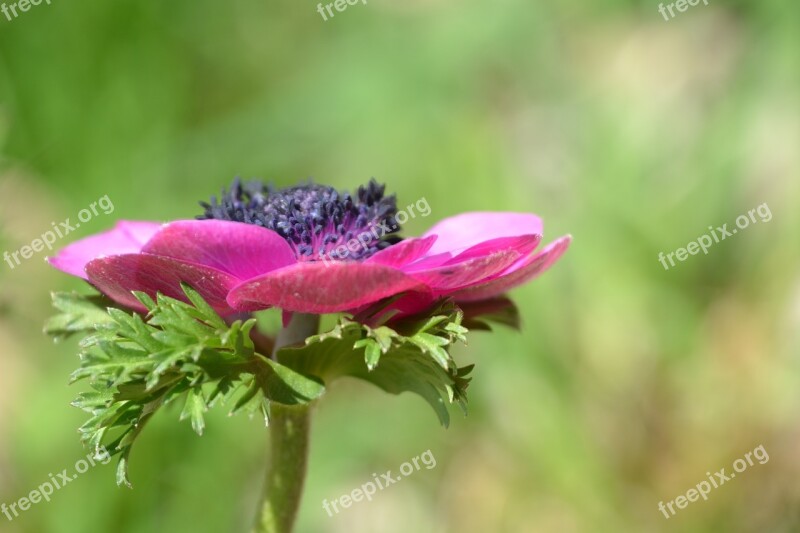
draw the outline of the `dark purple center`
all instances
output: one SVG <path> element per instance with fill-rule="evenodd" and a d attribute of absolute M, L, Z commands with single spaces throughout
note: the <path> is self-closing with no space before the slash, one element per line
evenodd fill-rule
<path fill-rule="evenodd" d="M 294 249 L 300 261 L 345 260 L 362 260 L 402 239 L 394 235 L 401 229 L 395 218 L 397 212 L 395 195 L 384 197 L 385 185 L 380 185 L 373 178 L 366 186 L 360 186 L 354 196 L 346 192 L 341 193 L 331 187 L 313 184 L 277 189 L 258 180 L 243 183 L 237 177 L 228 191 L 223 189 L 220 200 L 212 196 L 210 203 L 200 202 L 205 212 L 196 218 L 200 220 L 215 219 L 253 224 L 273 230 L 284 238 Z"/>

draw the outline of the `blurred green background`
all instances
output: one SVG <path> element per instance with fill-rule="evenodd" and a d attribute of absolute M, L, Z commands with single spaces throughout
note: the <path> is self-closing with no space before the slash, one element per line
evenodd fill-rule
<path fill-rule="evenodd" d="M 539 212 L 546 220 L 546 241 L 571 232 L 574 245 L 551 272 L 513 293 L 525 322 L 522 332 L 477 333 L 455 355 L 460 364 L 476 363 L 467 419 L 457 415 L 445 431 L 422 400 L 409 394 L 394 398 L 358 381 L 341 381 L 330 390 L 315 414 L 310 474 L 298 526 L 299 532 L 639 532 L 800 532 L 800 270 L 800 179 L 800 9 L 790 0 L 701 4 L 666 22 L 653 1 L 558 2 L 445 0 L 368 1 L 323 22 L 313 2 L 274 3 L 239 0 L 72 2 L 53 0 L 0 25 L 0 249 L 12 252 L 107 193 L 115 206 L 57 244 L 107 229 L 118 219 L 169 220 L 197 215 L 197 201 L 216 193 L 235 176 L 266 178 L 284 186 L 309 177 L 349 190 L 375 176 L 398 195 L 400 206 L 426 196 L 433 214 L 408 222 L 406 235 L 419 234 L 440 218 L 471 209 Z M 171 409 L 158 415 L 131 456 L 132 491 L 115 487 L 113 466 L 97 466 L 12 522 L 0 516 L 2 532 L 246 532 L 260 491 L 268 433 L 260 422 L 215 412 L 202 439 Z M 46 266 L 40 253 L 17 268 L 0 267 L 0 501 L 10 504 L 86 455 L 76 432 L 85 415 L 68 404 L 84 385 L 67 386 L 68 375 L 77 365 L 75 340 L 56 346 L 41 334 L 52 290 L 85 286 Z M 321 500 L 335 498 L 428 449 L 437 457 L 437 468 L 424 470 L 329 519 Z M 774 215 L 666 272 L 656 258 L 766 202 Z M 770 457 L 666 521 L 657 508 L 762 443 Z"/>

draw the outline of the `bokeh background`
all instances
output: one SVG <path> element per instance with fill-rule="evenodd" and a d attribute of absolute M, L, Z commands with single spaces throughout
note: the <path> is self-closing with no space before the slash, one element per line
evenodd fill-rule
<path fill-rule="evenodd" d="M 308 177 L 349 190 L 374 176 L 398 194 L 401 206 L 425 196 L 433 213 L 407 223 L 407 235 L 417 234 L 442 217 L 469 210 L 529 210 L 545 217 L 547 240 L 569 232 L 575 239 L 567 255 L 546 275 L 513 292 L 525 324 L 521 332 L 476 333 L 455 355 L 460 364 L 477 363 L 470 394 L 471 413 L 444 430 L 422 400 L 412 395 L 393 397 L 358 381 L 339 381 L 315 413 L 311 471 L 298 525 L 299 532 L 787 532 L 800 531 L 800 238 L 800 9 L 790 0 L 703 3 L 666 22 L 653 1 L 369 0 L 323 21 L 312 2 L 196 1 L 51 2 L 9 21 L 0 16 L 0 251 L 14 251 L 106 194 L 116 207 L 113 214 L 95 218 L 58 244 L 111 227 L 116 219 L 170 220 L 198 215 L 197 201 L 216 193 L 235 176 L 261 177 L 285 186 Z M 0 516 L 0 532 L 246 532 L 260 491 L 268 433 L 259 421 L 215 411 L 200 439 L 172 408 L 157 415 L 131 456 L 133 490 L 115 487 L 113 466 L 98 466 L 11 522 Z M 68 375 L 77 365 L 75 340 L 55 345 L 41 334 L 52 290 L 86 288 L 47 266 L 40 253 L 13 270 L 0 263 L 0 502 L 11 503 L 86 455 L 75 432 L 85 415 L 68 404 L 84 385 L 68 386 Z M 430 449 L 438 464 L 329 519 L 320 505 Z M 757 224 L 666 272 L 656 258 L 766 202 L 774 219 Z M 666 521 L 657 502 L 669 501 L 762 443 L 770 457 Z"/>

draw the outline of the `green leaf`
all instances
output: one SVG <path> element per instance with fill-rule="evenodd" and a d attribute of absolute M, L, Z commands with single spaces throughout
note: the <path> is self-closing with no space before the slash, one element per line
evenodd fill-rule
<path fill-rule="evenodd" d="M 179 419 L 184 420 L 190 418 L 194 431 L 201 436 L 205 427 L 204 413 L 209 411 L 201 390 L 193 389 L 188 392 L 182 413 Z"/>
<path fill-rule="evenodd" d="M 380 345 L 373 339 L 368 338 L 357 341 L 354 345 L 354 349 L 365 348 L 365 362 L 369 370 L 372 370 L 377 367 L 382 353 Z"/>
<path fill-rule="evenodd" d="M 325 389 L 321 380 L 305 376 L 277 362 L 265 358 L 264 361 L 272 371 L 266 371 L 265 367 L 259 375 L 259 381 L 267 399 L 288 405 L 308 403 L 320 397 Z"/>
<path fill-rule="evenodd" d="M 125 485 L 129 488 L 132 488 L 132 485 L 128 477 L 128 457 L 130 452 L 130 448 L 127 448 L 125 452 L 121 456 L 118 462 L 116 473 L 116 481 L 119 486 Z"/>
<path fill-rule="evenodd" d="M 454 342 L 462 340 L 466 329 L 461 326 L 461 312 L 451 302 L 443 303 L 434 310 L 435 314 L 415 317 L 391 326 L 385 325 L 374 329 L 343 317 L 331 331 L 308 338 L 304 346 L 283 348 L 277 352 L 277 361 L 305 376 L 316 376 L 328 386 L 331 381 L 344 376 L 355 377 L 369 382 L 390 393 L 412 392 L 419 395 L 429 403 L 444 426 L 449 424 L 448 404 L 455 403 L 465 410 L 469 367 L 458 369 L 448 352 Z"/>
<path fill-rule="evenodd" d="M 80 344 L 80 367 L 72 375 L 73 381 L 84 380 L 89 381 L 92 391 L 81 393 L 72 404 L 89 413 L 90 419 L 79 428 L 83 441 L 95 449 L 104 446 L 111 455 L 119 455 L 117 478 L 119 484 L 130 485 L 127 468 L 132 447 L 149 419 L 165 405 L 175 402 L 182 403 L 180 420 L 190 420 L 195 433 L 202 434 L 205 428 L 205 414 L 211 405 L 234 403 L 233 411 L 259 413 L 267 420 L 270 401 L 291 405 L 311 402 L 321 396 L 325 389 L 320 378 L 304 375 L 256 352 L 250 336 L 255 320 L 237 321 L 229 326 L 192 288 L 184 286 L 188 303 L 160 295 L 154 300 L 141 293 L 134 294 L 149 311 L 147 317 L 114 307 L 100 308 L 103 299 L 75 295 L 54 295 L 54 304 L 60 313 L 48 322 L 47 331 L 58 339 L 79 331 L 86 334 Z"/>
<path fill-rule="evenodd" d="M 76 293 L 55 292 L 51 294 L 53 306 L 60 312 L 48 320 L 44 327 L 44 332 L 57 340 L 62 340 L 76 333 L 94 331 L 103 325 L 113 322 L 105 308 L 114 305 L 112 301 L 101 295 L 84 296 Z"/>

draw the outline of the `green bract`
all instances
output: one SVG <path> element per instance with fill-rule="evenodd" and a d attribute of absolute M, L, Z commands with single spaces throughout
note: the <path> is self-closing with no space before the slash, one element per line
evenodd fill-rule
<path fill-rule="evenodd" d="M 149 419 L 163 406 L 178 401 L 182 405 L 181 420 L 188 418 L 198 435 L 205 428 L 204 413 L 215 404 L 231 404 L 231 412 L 258 413 L 269 424 L 271 404 L 300 405 L 311 403 L 324 393 L 326 385 L 341 376 L 360 378 L 394 394 L 409 391 L 420 395 L 432 406 L 443 426 L 449 423 L 448 403 L 456 403 L 466 412 L 466 391 L 472 366 L 458 368 L 447 350 L 457 341 L 464 341 L 467 330 L 462 324 L 463 311 L 447 300 L 424 315 L 371 328 L 343 316 L 331 331 L 307 338 L 305 342 L 279 348 L 275 354 L 259 353 L 250 337 L 256 319 L 224 321 L 191 287 L 183 287 L 190 304 L 159 295 L 156 302 L 142 292 L 135 295 L 149 311 L 146 316 L 117 308 L 103 297 L 60 293 L 53 294 L 53 302 L 59 313 L 48 322 L 44 330 L 58 340 L 81 333 L 80 367 L 72 374 L 72 381 L 88 379 L 92 391 L 81 393 L 73 404 L 92 416 L 80 429 L 83 441 L 98 450 L 103 445 L 111 455 L 120 454 L 116 482 L 128 485 L 127 468 L 131 447 Z M 469 324 L 481 324 L 470 317 Z"/>

